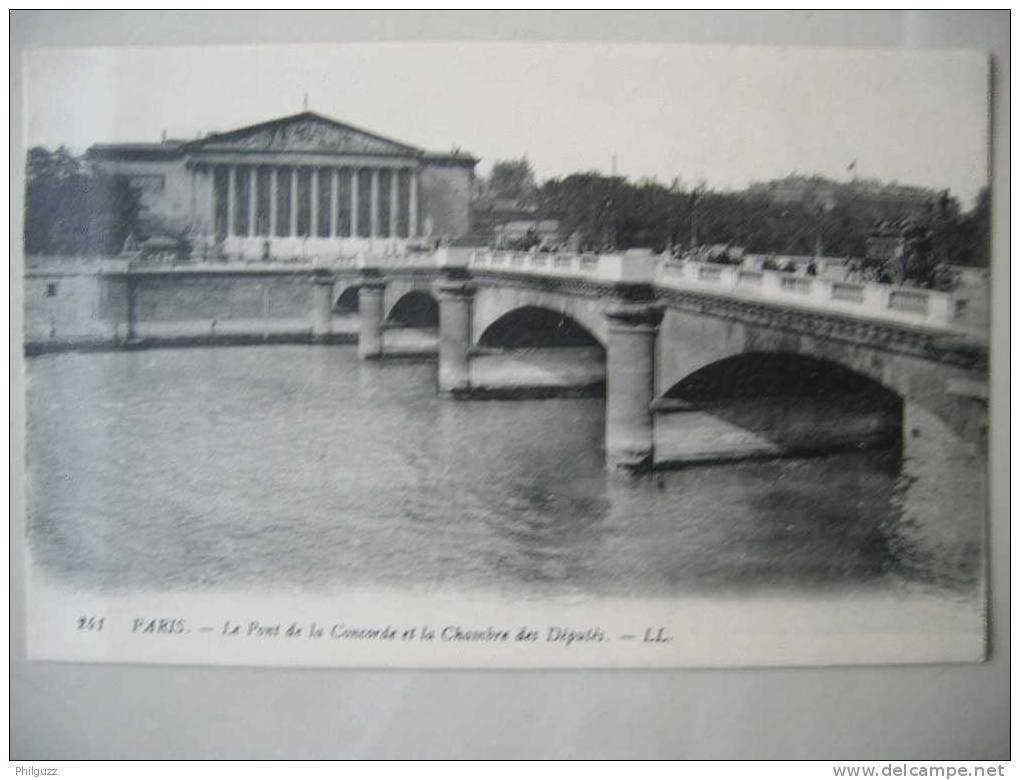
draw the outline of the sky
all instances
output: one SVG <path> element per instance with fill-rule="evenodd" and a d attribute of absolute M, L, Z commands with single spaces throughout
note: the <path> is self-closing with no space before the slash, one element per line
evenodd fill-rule
<path fill-rule="evenodd" d="M 173 138 L 192 138 L 302 111 L 306 94 L 309 109 L 418 147 L 445 152 L 456 146 L 481 158 L 477 171 L 485 176 L 495 160 L 528 157 L 540 180 L 580 171 L 610 172 L 614 156 L 619 175 L 731 189 L 797 172 L 847 180 L 854 162 L 857 176 L 951 190 L 967 206 L 988 179 L 988 65 L 986 55 L 975 52 L 622 44 L 376 43 L 332 45 L 43 49 L 28 53 L 25 115 L 27 144 L 83 150 L 95 142 L 158 141 L 163 131 Z"/>

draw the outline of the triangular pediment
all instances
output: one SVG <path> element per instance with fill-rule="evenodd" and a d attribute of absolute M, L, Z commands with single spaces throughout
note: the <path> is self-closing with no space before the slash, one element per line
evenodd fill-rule
<path fill-rule="evenodd" d="M 209 136 L 193 143 L 191 148 L 215 150 L 235 149 L 246 151 L 293 152 L 362 155 L 418 155 L 421 151 L 413 147 L 311 112 L 304 113 Z"/>

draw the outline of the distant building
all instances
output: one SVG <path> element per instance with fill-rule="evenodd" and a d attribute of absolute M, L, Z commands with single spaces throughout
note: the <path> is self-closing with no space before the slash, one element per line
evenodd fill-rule
<path fill-rule="evenodd" d="M 865 179 L 841 182 L 818 176 L 792 175 L 781 179 L 752 183 L 747 190 L 750 194 L 764 195 L 774 202 L 783 205 L 797 205 L 828 210 L 840 204 L 853 203 L 870 209 L 876 219 L 897 215 L 902 216 L 921 216 L 938 196 L 936 191 L 920 187 L 884 183 L 877 180 Z"/>
<path fill-rule="evenodd" d="M 306 112 L 188 141 L 167 139 L 159 143 L 98 143 L 88 150 L 88 158 L 108 173 L 125 176 L 141 190 L 141 232 L 146 235 L 186 236 L 205 250 L 244 258 L 314 256 L 334 256 L 361 251 L 401 251 L 409 244 L 425 240 L 458 240 L 471 230 L 471 196 L 476 158 L 460 151 L 435 154 L 311 112 Z"/>
<path fill-rule="evenodd" d="M 493 243 L 498 247 L 504 247 L 525 239 L 532 235 L 537 238 L 539 246 L 557 246 L 560 242 L 560 229 L 558 220 L 543 220 L 515 220 L 496 225 L 494 231 Z"/>
<path fill-rule="evenodd" d="M 534 222 L 540 219 L 537 206 L 515 198 L 503 198 L 487 196 L 482 196 L 475 199 L 472 205 L 472 237 L 477 244 L 492 245 L 496 240 L 496 233 L 499 226 L 519 222 Z"/>

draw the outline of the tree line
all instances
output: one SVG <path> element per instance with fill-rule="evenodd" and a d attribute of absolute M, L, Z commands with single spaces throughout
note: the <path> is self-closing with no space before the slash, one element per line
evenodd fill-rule
<path fill-rule="evenodd" d="M 95 256 L 115 254 L 120 251 L 126 238 L 136 226 L 140 209 L 140 194 L 122 177 L 109 175 L 98 170 L 83 157 L 75 155 L 63 147 L 51 151 L 42 147 L 34 147 L 28 151 L 26 174 L 25 224 L 24 235 L 26 254 L 50 254 L 68 256 Z"/>
<path fill-rule="evenodd" d="M 619 176 L 608 176 L 595 172 L 578 173 L 537 183 L 527 159 L 499 161 L 481 187 L 485 196 L 516 200 L 547 219 L 559 219 L 561 237 L 569 237 L 583 251 L 642 247 L 660 251 L 670 248 L 720 244 L 744 247 L 754 253 L 866 257 L 868 239 L 880 225 L 902 230 L 909 247 L 921 247 L 942 264 L 981 266 L 988 265 L 989 191 L 984 187 L 971 210 L 963 211 L 957 199 L 946 192 L 932 192 L 930 201 L 920 208 L 890 202 L 886 204 L 848 195 L 823 208 L 814 203 L 780 203 L 765 192 L 712 190 L 703 185 L 685 186 L 676 181 L 668 186 L 654 181 L 633 182 Z"/>
<path fill-rule="evenodd" d="M 537 183 L 530 163 L 524 159 L 497 162 L 481 186 L 484 195 L 516 201 L 546 218 L 559 219 L 562 238 L 571 237 L 577 248 L 584 251 L 637 248 L 665 249 L 721 244 L 744 247 L 749 251 L 763 253 L 865 257 L 867 240 L 880 222 L 901 231 L 919 277 L 932 277 L 931 267 L 942 265 L 988 266 L 989 192 L 984 187 L 971 210 L 963 211 L 957 199 L 946 193 L 934 193 L 923 213 L 907 215 L 894 204 L 884 207 L 850 198 L 838 199 L 829 209 L 806 204 L 780 204 L 763 192 L 714 190 L 704 186 L 664 185 L 654 181 L 632 182 L 621 176 L 606 176 L 596 172 L 577 173 Z M 86 256 L 117 254 L 129 234 L 139 235 L 140 193 L 122 177 L 106 174 L 62 147 L 52 151 L 37 146 L 28 152 L 26 201 L 25 242 L 26 253 Z"/>

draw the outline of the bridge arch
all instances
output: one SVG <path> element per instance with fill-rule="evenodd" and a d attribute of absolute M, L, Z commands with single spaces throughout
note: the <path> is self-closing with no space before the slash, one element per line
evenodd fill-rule
<path fill-rule="evenodd" d="M 852 369 L 836 361 L 789 351 L 744 351 L 720 359 L 699 368 L 675 382 L 663 393 L 663 397 L 694 402 L 753 399 L 765 396 L 796 398 L 812 398 L 842 396 L 862 396 L 883 404 L 903 403 L 901 393 L 873 377 Z"/>
<path fill-rule="evenodd" d="M 879 381 L 835 361 L 794 352 L 778 351 L 749 351 L 719 359 L 692 372 L 670 386 L 661 398 L 653 402 L 653 410 L 667 414 L 659 427 L 661 437 L 676 460 L 689 461 L 865 449 L 902 446 L 906 403 L 903 395 Z"/>
<path fill-rule="evenodd" d="M 388 323 L 397 324 L 406 327 L 437 327 L 439 320 L 439 304 L 432 292 L 418 289 L 411 289 L 396 300 L 387 308 L 385 319 Z"/>
<path fill-rule="evenodd" d="M 478 336 L 477 342 L 480 347 L 507 348 L 595 347 L 602 349 L 603 345 L 589 329 L 564 312 L 538 306 L 526 305 L 507 312 L 488 325 Z"/>
<path fill-rule="evenodd" d="M 346 314 L 358 313 L 359 309 L 359 287 L 355 284 L 342 289 L 339 294 L 335 296 L 332 308 L 334 312 Z"/>
<path fill-rule="evenodd" d="M 559 318 L 566 318 L 589 333 L 604 350 L 607 344 L 608 326 L 602 312 L 607 300 L 594 297 L 566 295 L 552 291 L 512 287 L 480 286 L 475 293 L 472 310 L 472 334 L 474 343 L 479 344 L 483 336 L 495 322 L 517 310 L 526 310 L 532 314 L 539 310 L 553 313 Z"/>
<path fill-rule="evenodd" d="M 917 395 L 917 367 L 912 359 L 904 359 L 870 347 L 788 330 L 729 321 L 718 317 L 707 317 L 685 311 L 667 310 L 659 332 L 656 387 L 658 396 L 666 397 L 677 384 L 699 371 L 722 361 L 746 355 L 778 355 L 797 356 L 805 361 L 816 360 L 815 373 L 830 365 L 867 379 L 906 399 L 915 399 Z M 800 362 L 800 370 L 808 369 L 808 362 Z M 752 361 L 763 361 L 765 357 L 752 357 Z M 795 359 L 779 357 L 778 361 Z"/>

